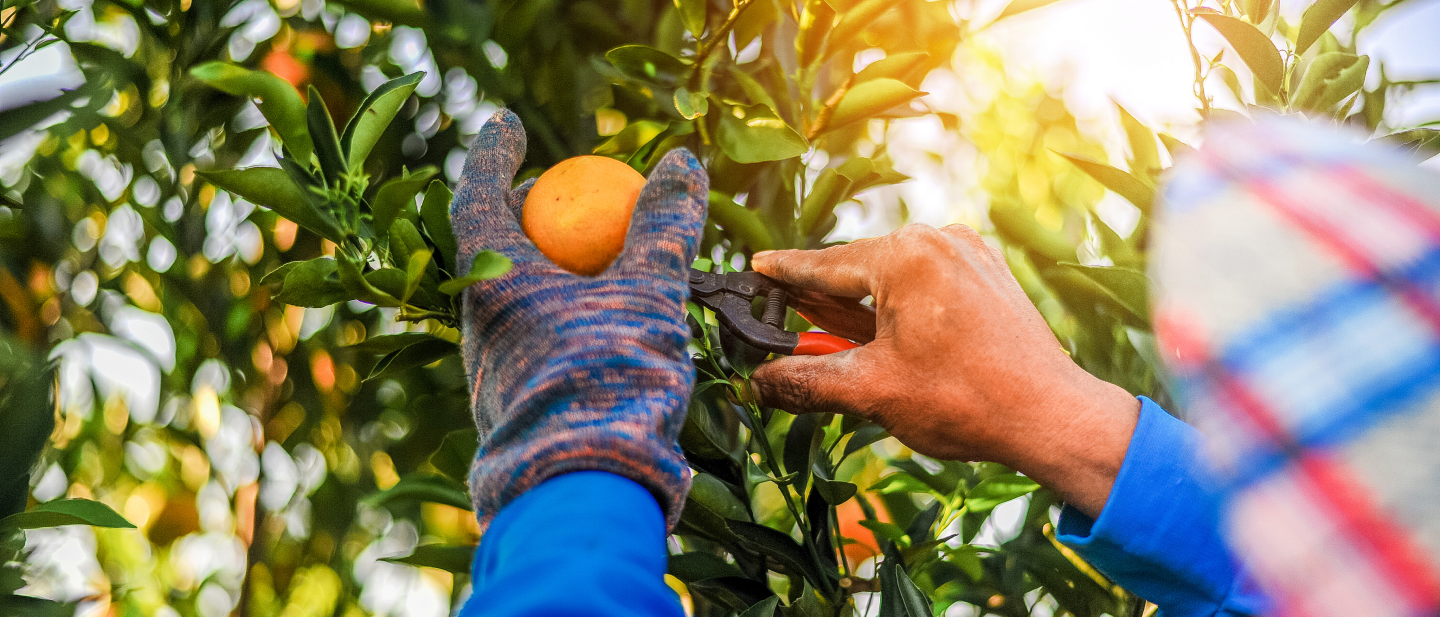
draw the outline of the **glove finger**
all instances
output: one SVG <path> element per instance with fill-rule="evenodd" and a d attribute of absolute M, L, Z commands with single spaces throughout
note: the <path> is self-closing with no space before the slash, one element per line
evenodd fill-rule
<path fill-rule="evenodd" d="M 508 205 L 515 220 L 520 222 L 523 230 L 524 223 L 523 214 L 524 205 L 529 192 L 536 182 L 536 178 L 531 178 L 514 188 L 508 195 Z"/>
<path fill-rule="evenodd" d="M 525 132 L 517 116 L 507 109 L 501 109 L 486 122 L 472 144 L 451 204 L 452 225 L 459 249 L 456 263 L 460 272 L 467 272 L 475 255 L 482 250 L 493 250 L 504 254 L 517 264 L 532 259 L 537 252 L 523 232 L 508 202 L 511 183 L 524 158 L 526 147 Z"/>
<path fill-rule="evenodd" d="M 611 271 L 622 276 L 643 275 L 682 281 L 697 252 L 700 233 L 705 219 L 709 185 L 708 177 L 698 160 L 687 149 L 677 148 L 666 155 L 653 171 L 639 196 L 622 252 Z"/>

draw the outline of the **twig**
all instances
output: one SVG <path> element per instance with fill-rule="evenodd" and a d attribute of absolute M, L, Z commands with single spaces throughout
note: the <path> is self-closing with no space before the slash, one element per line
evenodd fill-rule
<path fill-rule="evenodd" d="M 1183 9 L 1180 0 L 1171 0 L 1186 39 L 1194 67 L 1195 80 L 1194 87 L 1194 93 L 1200 101 L 1202 109 L 1202 116 L 1208 118 L 1211 113 L 1210 101 L 1204 87 L 1204 77 L 1201 66 L 1202 62 L 1201 57 L 1193 41 L 1192 28 L 1193 18 L 1186 9 L 1189 2 Z"/>
<path fill-rule="evenodd" d="M 806 133 L 806 140 L 812 140 L 827 129 L 834 112 L 848 90 L 854 83 L 856 75 L 852 74 L 831 96 L 817 114 L 815 122 L 810 126 Z"/>
<path fill-rule="evenodd" d="M 697 54 L 695 65 L 697 69 L 697 74 L 708 58 L 715 50 L 719 46 L 725 43 L 730 32 L 734 27 L 745 10 L 753 4 L 755 0 L 738 0 L 735 6 L 725 20 L 713 34 L 709 40 L 702 45 Z"/>

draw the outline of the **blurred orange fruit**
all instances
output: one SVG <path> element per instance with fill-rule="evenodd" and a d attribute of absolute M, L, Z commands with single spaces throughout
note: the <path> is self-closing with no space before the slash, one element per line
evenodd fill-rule
<path fill-rule="evenodd" d="M 611 158 L 586 155 L 561 161 L 539 177 L 526 198 L 521 221 L 523 230 L 541 252 L 562 268 L 580 275 L 595 276 L 604 271 L 622 251 L 633 211 L 646 178 L 626 164 Z"/>
<path fill-rule="evenodd" d="M 872 531 L 859 523 L 866 518 L 858 501 L 862 496 L 858 496 L 843 503 L 835 509 L 840 536 L 856 542 L 844 545 L 844 553 L 852 568 L 856 567 L 870 558 L 879 556 L 881 552 L 877 539 Z M 890 523 L 891 519 L 883 505 L 870 500 L 880 522 Z"/>

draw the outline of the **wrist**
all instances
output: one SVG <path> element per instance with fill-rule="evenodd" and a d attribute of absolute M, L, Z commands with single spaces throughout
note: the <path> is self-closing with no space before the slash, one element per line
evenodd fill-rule
<path fill-rule="evenodd" d="M 1032 411 L 1045 418 L 1045 429 L 1027 431 L 1031 437 L 1014 456 L 1011 466 L 1056 492 L 1063 500 L 1091 517 L 1096 517 L 1103 509 L 1123 462 L 1140 413 L 1140 401 L 1124 389 L 1084 373 L 1083 379 L 1075 380 L 1070 387 L 1051 390 Z"/>

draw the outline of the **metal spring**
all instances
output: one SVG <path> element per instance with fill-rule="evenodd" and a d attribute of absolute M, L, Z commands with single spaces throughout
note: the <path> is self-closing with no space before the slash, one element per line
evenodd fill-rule
<path fill-rule="evenodd" d="M 779 288 L 771 289 L 767 295 L 765 307 L 761 320 L 765 324 L 782 329 L 785 316 L 786 301 L 785 292 Z"/>

